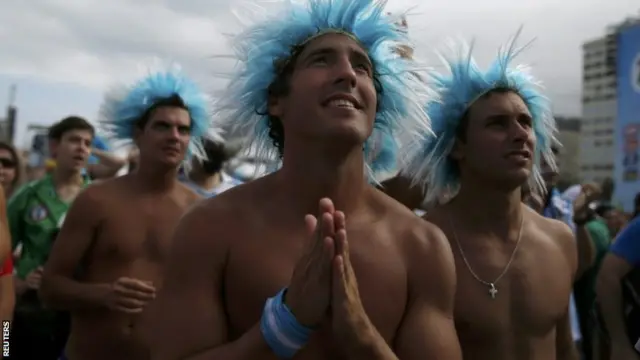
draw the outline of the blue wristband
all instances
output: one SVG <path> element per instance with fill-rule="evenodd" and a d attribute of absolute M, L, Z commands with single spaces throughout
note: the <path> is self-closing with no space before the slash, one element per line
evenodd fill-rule
<path fill-rule="evenodd" d="M 272 350 L 279 358 L 288 359 L 292 358 L 298 351 L 306 345 L 313 330 L 302 325 L 296 320 L 294 315 L 284 303 L 283 298 L 284 292 L 288 289 L 284 288 L 273 297 L 268 299 L 265 304 L 260 324 L 261 331 L 266 342 Z"/>

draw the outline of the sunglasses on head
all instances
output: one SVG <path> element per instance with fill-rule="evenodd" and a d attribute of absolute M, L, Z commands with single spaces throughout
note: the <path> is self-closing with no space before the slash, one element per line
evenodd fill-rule
<path fill-rule="evenodd" d="M 14 168 L 16 165 L 15 161 L 5 158 L 0 158 L 0 164 L 5 168 Z"/>

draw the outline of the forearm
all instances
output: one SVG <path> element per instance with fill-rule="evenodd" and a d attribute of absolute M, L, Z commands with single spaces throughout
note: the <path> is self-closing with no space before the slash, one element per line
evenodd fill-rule
<path fill-rule="evenodd" d="M 598 281 L 597 292 L 597 298 L 609 337 L 614 341 L 618 339 L 628 339 L 623 320 L 622 295 L 622 291 L 620 283 L 621 280 L 614 277 L 606 277 L 603 279 Z M 601 276 L 606 276 L 606 274 L 601 274 Z"/>
<path fill-rule="evenodd" d="M 101 150 L 93 149 L 92 154 L 99 160 L 100 164 L 103 164 L 111 168 L 117 168 L 119 169 L 126 165 L 127 161 L 124 159 Z"/>
<path fill-rule="evenodd" d="M 337 336 L 341 342 L 341 347 L 344 352 L 345 358 L 351 360 L 398 360 L 398 358 L 394 353 L 390 347 L 371 323 L 368 319 L 359 319 L 357 325 L 353 326 L 353 331 L 348 331 L 342 336 Z"/>
<path fill-rule="evenodd" d="M 68 310 L 93 309 L 103 307 L 105 299 L 110 290 L 110 284 L 92 283 L 82 283 L 75 280 L 58 275 L 48 275 L 43 279 L 40 291 L 40 295 L 43 302 L 48 307 L 59 310 Z"/>
<path fill-rule="evenodd" d="M 101 163 L 97 164 L 93 164 L 89 165 L 88 169 L 89 173 L 93 179 L 102 179 L 109 178 L 115 176 L 121 167 L 111 167 L 104 164 Z"/>
<path fill-rule="evenodd" d="M 274 360 L 278 359 L 265 341 L 261 332 L 259 324 L 257 324 L 237 340 L 223 345 L 212 347 L 201 351 L 195 352 L 189 355 L 180 357 L 170 357 L 167 352 L 161 351 L 154 356 L 154 360 L 253 360 L 257 359 Z"/>

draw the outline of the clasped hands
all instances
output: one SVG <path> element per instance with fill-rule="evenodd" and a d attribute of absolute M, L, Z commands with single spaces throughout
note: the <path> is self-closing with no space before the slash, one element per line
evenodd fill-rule
<path fill-rule="evenodd" d="M 310 328 L 315 328 L 321 325 L 325 320 L 330 320 L 334 336 L 349 338 L 353 336 L 358 336 L 358 332 L 365 331 L 369 323 L 363 308 L 358 290 L 357 281 L 350 261 L 347 235 L 345 213 L 336 210 L 332 201 L 326 197 L 319 201 L 318 215 L 305 215 L 305 222 L 307 239 L 308 243 L 304 253 L 294 268 L 292 279 L 285 298 L 285 303 L 289 307 L 299 323 Z"/>

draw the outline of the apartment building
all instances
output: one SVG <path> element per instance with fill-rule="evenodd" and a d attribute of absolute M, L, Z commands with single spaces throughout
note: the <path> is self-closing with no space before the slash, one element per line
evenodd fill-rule
<path fill-rule="evenodd" d="M 580 178 L 587 181 L 595 181 L 600 182 L 607 178 L 613 178 L 614 168 L 617 103 L 617 39 L 620 31 L 640 23 L 640 18 L 629 18 L 622 22 L 607 28 L 606 35 L 601 38 L 592 40 L 583 44 L 582 115 L 580 150 Z"/>

